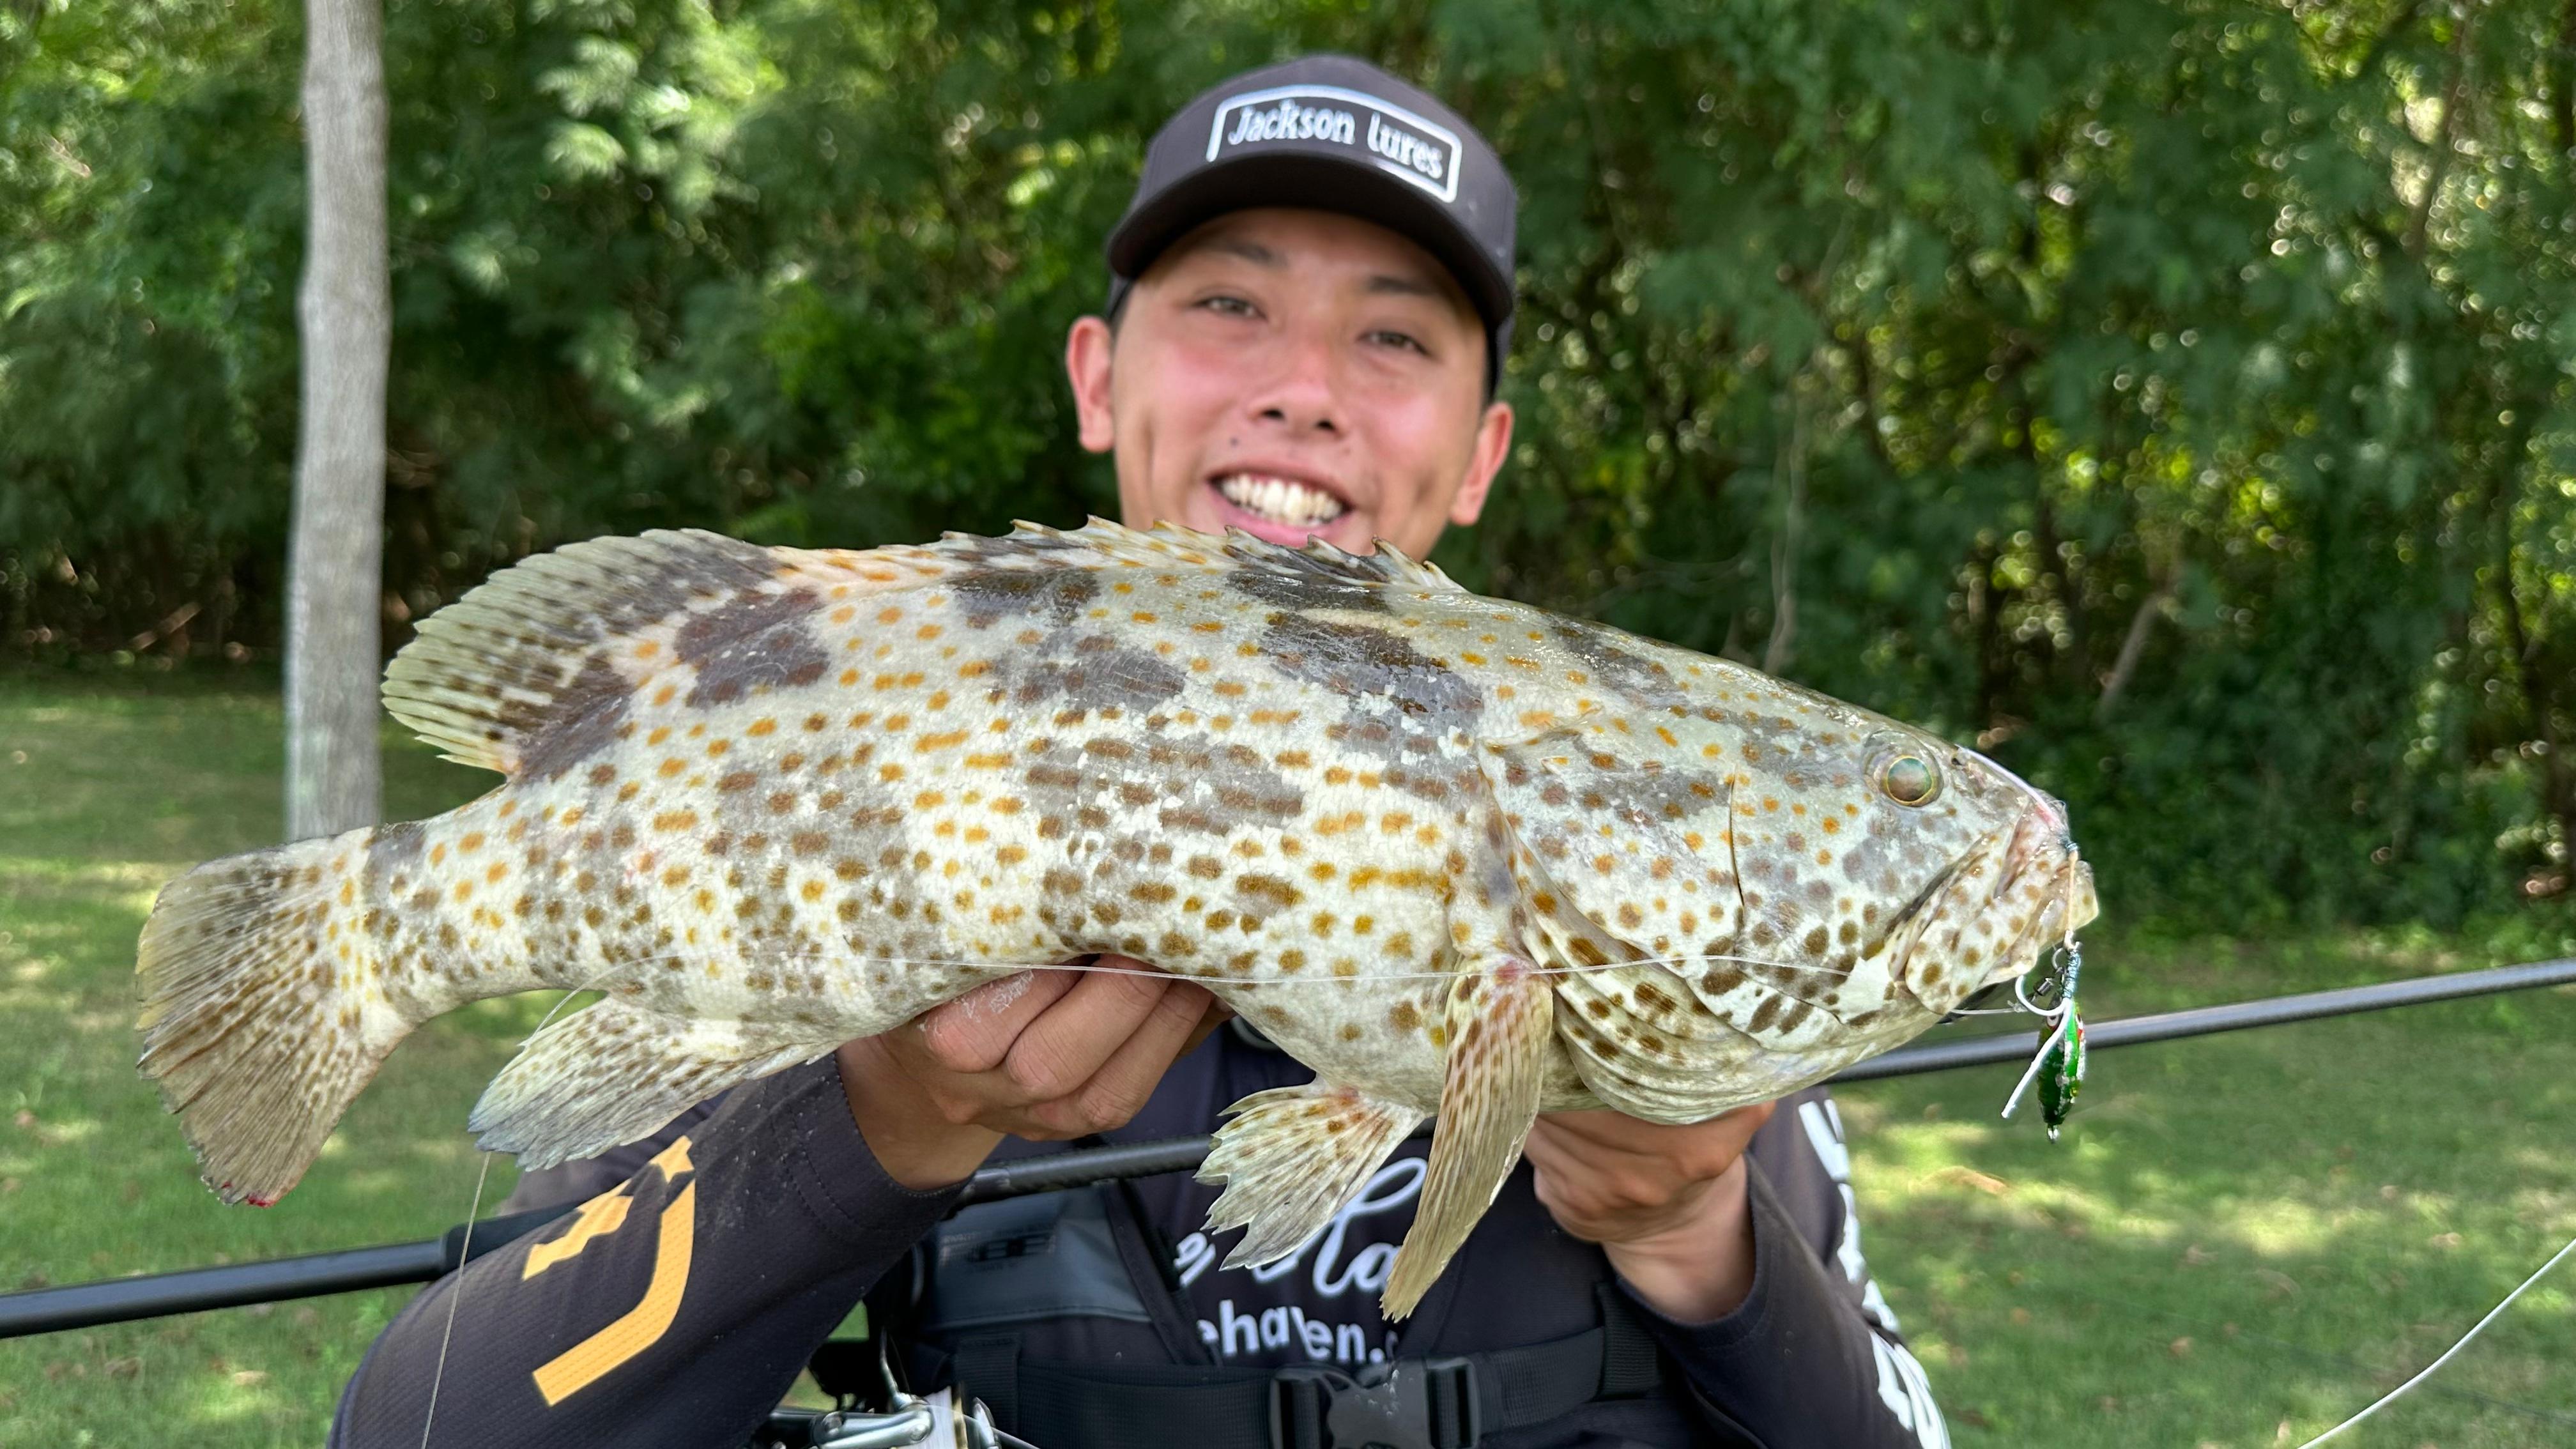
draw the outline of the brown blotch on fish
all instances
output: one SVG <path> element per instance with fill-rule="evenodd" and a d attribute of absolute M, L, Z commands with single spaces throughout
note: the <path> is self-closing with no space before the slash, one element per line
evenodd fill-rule
<path fill-rule="evenodd" d="M 778 593 L 751 592 L 722 607 L 691 615 L 674 640 L 676 658 L 697 668 L 696 681 L 684 702 L 695 709 L 735 702 L 753 690 L 810 685 L 823 676 L 830 659 L 806 622 L 820 606 L 821 598 L 808 588 Z"/>
<path fill-rule="evenodd" d="M 494 719 L 505 728 L 517 728 L 524 742 L 519 759 L 519 777 L 550 780 L 616 745 L 633 697 L 633 688 L 602 652 L 593 654 L 571 681 L 558 685 L 547 679 L 537 685 L 548 697 L 543 704 L 517 705 L 495 712 Z"/>
<path fill-rule="evenodd" d="M 1042 615 L 1059 628 L 1070 624 L 1088 608 L 1100 589 L 1098 577 L 1088 570 L 1039 570 L 1009 568 L 960 574 L 947 583 L 971 628 L 984 629 L 1003 619 Z"/>
<path fill-rule="evenodd" d="M 1382 589 L 1349 578 L 1333 577 L 1320 572 L 1289 574 L 1256 568 L 1235 570 L 1226 576 L 1226 586 L 1240 594 L 1284 610 L 1344 610 L 1384 614 L 1393 610 Z M 1307 555 L 1291 555 L 1302 562 Z"/>
<path fill-rule="evenodd" d="M 1349 624 L 1283 611 L 1268 617 L 1260 644 L 1267 664 L 1279 673 L 1358 700 L 1385 700 L 1408 716 L 1429 716 L 1460 727 L 1472 724 L 1484 707 L 1483 691 L 1455 671 L 1424 654 L 1407 639 L 1386 629 Z"/>

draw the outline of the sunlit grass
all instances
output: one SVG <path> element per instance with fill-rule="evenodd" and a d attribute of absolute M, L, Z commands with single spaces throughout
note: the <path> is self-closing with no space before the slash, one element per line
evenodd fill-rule
<path fill-rule="evenodd" d="M 1961 1444 L 2297 1444 L 2375 1397 L 2431 1358 L 2576 1231 L 2576 1167 L 2563 1148 L 2576 1097 L 2576 1000 L 2555 993 L 2451 1004 L 2099 1054 L 2065 1142 L 1993 1119 L 2009 1079 L 1997 1068 L 1846 1089 L 1872 1260 L 1928 1365 Z M 2343 1441 L 2364 1446 L 2531 1446 L 2576 1443 L 2575 1280 L 2537 1290 L 2429 1386 Z M 2484 961 L 2380 941 L 2304 941 L 2265 951 L 2220 941 L 2160 946 L 2103 933 L 2087 955 L 2098 1015 L 2339 985 Z"/>
<path fill-rule="evenodd" d="M 279 714 L 273 690 L 174 680 L 77 684 L 54 677 L 0 676 L 0 1288 L 22 1288 L 432 1236 L 466 1215 L 479 1159 L 462 1128 L 472 1098 L 549 1001 L 491 1003 L 437 1021 L 409 1041 L 355 1107 L 304 1186 L 269 1212 L 225 1208 L 199 1184 L 187 1147 L 134 1067 L 132 947 L 158 886 L 199 859 L 271 843 L 278 833 Z M 0 1444 L 133 1444 L 139 1429 L 204 1445 L 319 1443 L 340 1386 L 408 1289 L 209 1314 L 0 1344 Z M 438 763 L 405 742 L 388 753 L 388 810 L 401 815 L 433 813 L 488 787 L 489 777 Z M 512 1180 L 507 1163 L 496 1166 L 486 1196 L 496 1202 Z"/>
<path fill-rule="evenodd" d="M 1927 1365 L 1961 1446 L 2294 1444 L 2377 1395 L 2441 1348 L 2576 1229 L 2576 1164 L 2566 1149 L 2576 1105 L 2576 997 L 2534 993 L 2099 1054 L 2066 1140 L 2050 1145 L 2035 1123 L 1994 1120 L 2012 1075 L 1999 1067 L 1847 1089 L 1870 1261 Z M 480 1004 L 431 1024 L 396 1053 L 297 1192 L 268 1212 L 224 1208 L 201 1188 L 179 1132 L 132 1069 L 132 944 L 160 882 L 199 859 L 270 843 L 278 831 L 279 712 L 271 689 L 186 680 L 108 682 L 0 675 L 0 1289 L 428 1237 L 465 1216 L 479 1163 L 462 1127 L 472 1099 L 553 997 Z M 185 1441 L 209 1448 L 319 1442 L 341 1385 L 408 1289 L 229 1311 L 0 1344 L 0 1445 Z M 2391 935 L 2155 943 L 2106 927 L 2088 942 L 2088 998 L 2097 1016 L 2327 987 L 2544 954 L 2567 944 L 2533 932 L 2479 945 Z M 2540 1288 L 2420 1395 L 2342 1443 L 2392 1449 L 2576 1444 L 2576 1278 Z M 464 800 L 491 782 L 401 743 L 389 754 L 388 813 L 416 817 Z M 510 1186 L 504 1163 L 486 1186 L 487 1207 Z"/>

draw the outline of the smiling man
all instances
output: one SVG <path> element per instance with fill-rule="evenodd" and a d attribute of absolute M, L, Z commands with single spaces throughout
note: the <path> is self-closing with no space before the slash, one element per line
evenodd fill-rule
<path fill-rule="evenodd" d="M 1393 1326 L 1375 1308 L 1425 1175 L 1422 1140 L 1402 1147 L 1325 1230 L 1284 1260 L 1248 1272 L 1215 1267 L 1228 1245 L 1198 1231 L 1216 1190 L 1178 1174 L 955 1210 L 959 1183 L 986 1162 L 1097 1134 L 1122 1141 L 1205 1133 L 1237 1098 L 1311 1076 L 1190 985 L 1108 957 L 1116 972 L 1031 971 L 694 1110 L 644 1143 L 522 1180 L 512 1207 L 588 1199 L 579 1211 L 435 1284 L 389 1327 L 349 1386 L 335 1444 L 739 1446 L 858 1297 L 916 1385 L 986 1402 L 1000 1426 L 1046 1449 L 1193 1443 L 1216 1449 L 1455 1449 L 1584 1445 L 1938 1446 L 1947 1442 L 1927 1389 L 1861 1259 L 1839 1117 L 1821 1090 L 1678 1128 L 1597 1111 L 1541 1117 L 1519 1168 L 1413 1318 Z M 1085 447 L 1114 455 L 1123 518 L 1368 551 L 1380 539 L 1421 557 L 1448 526 L 1474 524 L 1510 447 L 1513 413 L 1495 394 L 1513 320 L 1514 191 L 1497 155 L 1438 100 L 1360 61 L 1321 55 L 1236 78 L 1185 106 L 1153 141 L 1136 197 L 1109 242 L 1109 305 L 1072 326 L 1065 355 Z"/>
<path fill-rule="evenodd" d="M 1234 527 L 1292 547 L 1318 537 L 1357 553 L 1384 539 L 1410 551 L 1426 550 L 1447 524 L 1473 524 L 1510 445 L 1512 410 L 1488 398 L 1489 324 L 1448 269 L 1418 244 L 1380 224 L 1328 211 L 1271 206 L 1223 213 L 1170 244 L 1113 302 L 1119 325 L 1087 317 L 1074 326 L 1067 351 L 1086 447 L 1115 454 L 1122 512 L 1130 520 L 1169 520 L 1214 533 Z"/>

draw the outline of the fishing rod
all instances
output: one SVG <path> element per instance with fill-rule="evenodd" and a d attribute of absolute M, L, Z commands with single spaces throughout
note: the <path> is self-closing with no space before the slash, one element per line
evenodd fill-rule
<path fill-rule="evenodd" d="M 457 1225 L 432 1239 L 0 1294 L 0 1339 L 213 1309 L 428 1282 L 573 1211 L 574 1203 Z M 2576 957 L 2086 1023 L 2087 1050 L 2146 1044 L 2484 995 L 2576 984 Z M 1000 1163 L 975 1172 L 959 1195 L 960 1206 L 1196 1168 L 1210 1151 L 1210 1137 L 1190 1136 L 1069 1151 Z M 1888 1079 L 1990 1064 L 2027 1062 L 2038 1048 L 2040 1032 L 2010 1032 L 1900 1048 L 1847 1069 L 1829 1080 L 1831 1084 Z"/>

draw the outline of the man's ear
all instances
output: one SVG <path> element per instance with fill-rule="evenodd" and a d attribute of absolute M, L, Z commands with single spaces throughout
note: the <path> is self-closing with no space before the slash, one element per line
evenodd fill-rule
<path fill-rule="evenodd" d="M 1088 314 L 1074 322 L 1068 334 L 1065 362 L 1077 410 L 1080 446 L 1093 453 L 1110 453 L 1115 441 L 1111 380 L 1115 333 L 1103 318 Z"/>
<path fill-rule="evenodd" d="M 1509 403 L 1497 401 L 1487 405 L 1481 418 L 1466 475 L 1451 502 L 1447 522 L 1463 527 L 1473 525 L 1479 518 L 1494 480 L 1508 456 L 1515 417 Z"/>

